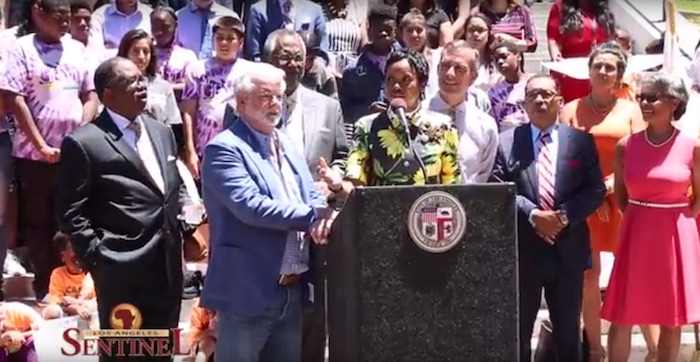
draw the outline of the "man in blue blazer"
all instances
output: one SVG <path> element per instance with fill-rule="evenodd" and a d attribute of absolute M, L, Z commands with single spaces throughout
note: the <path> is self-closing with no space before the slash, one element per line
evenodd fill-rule
<path fill-rule="evenodd" d="M 246 22 L 245 53 L 245 58 L 254 61 L 260 61 L 263 52 L 262 48 L 267 38 L 273 31 L 284 28 L 291 30 L 312 32 L 320 41 L 320 48 L 328 51 L 328 35 L 326 31 L 326 21 L 321 6 L 309 0 L 260 0 L 251 6 Z"/>
<path fill-rule="evenodd" d="M 518 235 L 520 350 L 521 361 L 531 361 L 530 341 L 540 305 L 543 289 L 553 327 L 553 338 L 557 361 L 576 362 L 580 360 L 580 330 L 579 325 L 584 271 L 590 267 L 589 231 L 586 220 L 602 203 L 606 191 L 595 146 L 591 135 L 558 122 L 558 114 L 562 101 L 557 84 L 549 75 L 535 75 L 526 83 L 524 107 L 530 122 L 500 134 L 500 146 L 492 177 L 496 181 L 514 182 L 517 188 L 516 202 Z"/>
<path fill-rule="evenodd" d="M 209 216 L 210 236 L 210 261 L 202 301 L 203 307 L 216 311 L 218 316 L 216 359 L 224 361 L 249 362 L 301 362 L 302 326 L 302 294 L 299 276 L 308 270 L 309 249 L 308 232 L 316 243 L 325 243 L 329 228 L 335 213 L 330 211 L 324 197 L 315 190 L 312 176 L 303 157 L 289 139 L 275 128 L 281 118 L 285 84 L 283 71 L 267 63 L 255 63 L 250 70 L 235 82 L 236 109 L 240 119 L 214 138 L 205 148 L 201 171 L 204 203 Z"/>

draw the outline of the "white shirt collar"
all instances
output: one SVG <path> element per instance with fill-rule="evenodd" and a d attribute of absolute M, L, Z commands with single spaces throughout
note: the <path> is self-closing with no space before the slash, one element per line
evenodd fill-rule
<path fill-rule="evenodd" d="M 299 104 L 300 102 L 300 89 L 302 86 L 303 85 L 299 84 L 292 94 L 291 93 L 288 97 L 293 100 L 295 104 Z"/>
<path fill-rule="evenodd" d="M 440 112 L 448 111 L 452 109 L 459 112 L 465 112 L 467 108 L 467 103 L 465 98 L 461 103 L 454 107 L 449 106 L 442 97 L 440 92 L 437 92 L 433 98 L 430 103 L 430 107 L 429 108 L 435 111 Z"/>
<path fill-rule="evenodd" d="M 539 140 L 540 134 L 543 132 L 547 132 L 551 135 L 550 136 L 554 137 L 554 132 L 558 129 L 558 121 L 548 128 L 543 130 L 535 126 L 534 124 L 530 123 L 530 126 L 533 140 Z"/>
<path fill-rule="evenodd" d="M 106 107 L 105 108 L 105 109 L 112 120 L 118 128 L 120 132 L 122 132 L 129 127 L 132 122 L 115 112 Z M 138 122 L 138 119 L 134 120 Z"/>

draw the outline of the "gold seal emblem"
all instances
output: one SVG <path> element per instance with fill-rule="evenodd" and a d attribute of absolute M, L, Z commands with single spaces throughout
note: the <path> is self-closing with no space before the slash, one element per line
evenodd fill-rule
<path fill-rule="evenodd" d="M 419 248 L 432 253 L 442 253 L 450 250 L 458 244 L 466 232 L 467 217 L 464 207 L 455 196 L 443 191 L 431 191 L 419 197 L 410 208 L 408 220 L 408 230 L 411 238 Z"/>
<path fill-rule="evenodd" d="M 111 310 L 110 317 L 110 324 L 112 329 L 125 330 L 140 329 L 143 322 L 141 313 L 133 304 L 123 303 L 116 306 Z"/>

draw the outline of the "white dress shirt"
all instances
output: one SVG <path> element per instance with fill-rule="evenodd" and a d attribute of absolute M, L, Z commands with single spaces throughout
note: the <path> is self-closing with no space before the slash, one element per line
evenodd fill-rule
<path fill-rule="evenodd" d="M 164 192 L 165 187 L 161 169 L 152 143 L 148 131 L 141 121 L 138 117 L 134 122 L 141 122 L 141 137 L 138 138 L 131 126 L 132 122 L 108 108 L 105 108 L 107 112 L 122 134 L 125 140 L 136 152 L 142 160 L 149 174 L 160 190 Z"/>
<path fill-rule="evenodd" d="M 428 103 L 429 110 L 450 116 L 450 108 L 454 109 L 455 113 L 454 121 L 459 135 L 459 160 L 461 168 L 461 175 L 462 183 L 482 183 L 487 182 L 494 166 L 498 145 L 498 128 L 494 119 L 489 115 L 480 110 L 470 103 L 464 101 L 455 107 L 450 107 L 438 93 Z"/>

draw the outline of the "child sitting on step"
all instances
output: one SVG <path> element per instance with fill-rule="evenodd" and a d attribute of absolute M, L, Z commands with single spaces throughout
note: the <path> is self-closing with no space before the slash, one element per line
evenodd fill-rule
<path fill-rule="evenodd" d="M 80 316 L 88 321 L 97 309 L 94 285 L 91 276 L 83 270 L 78 263 L 68 236 L 62 233 L 58 232 L 54 237 L 53 241 L 56 246 L 57 250 L 61 250 L 61 257 L 64 265 L 54 269 L 50 277 L 48 305 L 42 312 L 44 319 L 55 319 L 67 316 Z"/>
<path fill-rule="evenodd" d="M 35 330 L 42 321 L 42 319 L 38 312 L 31 307 L 25 304 L 17 302 L 0 302 L 0 362 L 20 361 L 23 362 L 38 362 L 38 358 L 34 347 L 34 343 L 32 337 L 32 331 Z"/>

